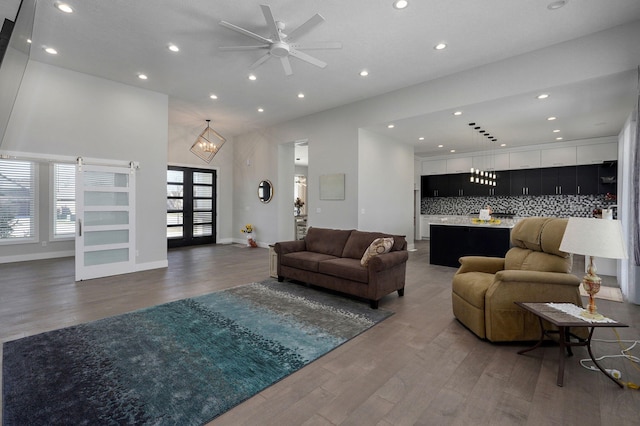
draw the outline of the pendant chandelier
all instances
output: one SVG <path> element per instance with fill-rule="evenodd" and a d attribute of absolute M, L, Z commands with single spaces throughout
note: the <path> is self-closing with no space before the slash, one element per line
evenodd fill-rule
<path fill-rule="evenodd" d="M 210 126 L 210 119 L 206 119 L 207 126 L 200 134 L 191 147 L 190 151 L 209 164 L 221 147 L 226 141 L 226 139 L 212 128 Z"/>
<path fill-rule="evenodd" d="M 489 164 L 494 161 L 493 150 L 493 143 L 497 142 L 497 139 L 479 126 L 474 122 L 467 123 L 471 130 L 471 139 L 480 151 L 486 151 L 487 155 L 482 156 L 482 168 L 478 167 L 471 167 L 470 172 L 470 182 L 475 184 L 491 186 L 496 186 L 496 181 L 497 177 L 495 171 L 495 164 Z M 486 145 L 488 145 L 488 149 L 484 149 Z M 476 145 L 475 141 L 479 142 Z"/>

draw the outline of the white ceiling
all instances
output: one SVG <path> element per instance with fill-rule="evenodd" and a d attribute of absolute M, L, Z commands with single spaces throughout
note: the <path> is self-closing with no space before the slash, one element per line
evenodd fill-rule
<path fill-rule="evenodd" d="M 552 0 L 412 0 L 405 10 L 394 10 L 391 0 L 262 0 L 184 0 L 65 0 L 75 11 L 67 15 L 54 8 L 55 0 L 37 0 L 31 59 L 170 95 L 170 124 L 200 127 L 209 117 L 215 130 L 228 137 L 515 56 L 640 19 L 640 0 L 569 0 L 565 7 L 552 11 L 546 7 Z M 615 135 L 633 106 L 637 78 L 632 70 L 621 69 L 616 75 L 570 86 L 547 88 L 552 97 L 544 101 L 535 100 L 535 94 L 507 97 L 479 105 L 460 106 L 465 114 L 452 120 L 451 110 L 397 121 L 392 137 L 414 144 L 417 156 L 440 155 L 436 141 L 461 152 L 471 149 L 468 123 L 471 119 L 510 146 L 554 141 L 553 124 L 539 121 L 541 116 L 563 111 L 562 135 L 566 140 Z M 327 20 L 299 41 L 342 41 L 343 49 L 306 51 L 329 64 L 324 70 L 292 58 L 293 76 L 286 77 L 279 61 L 270 60 L 254 71 L 257 81 L 248 81 L 249 67 L 264 53 L 259 51 L 219 51 L 220 46 L 257 44 L 251 39 L 219 25 L 222 19 L 265 36 L 270 36 L 259 5 L 270 4 L 276 20 L 284 22 L 290 31 L 318 12 Z M 1 0 L 0 18 L 14 19 L 20 0 Z M 166 48 L 170 42 L 180 47 L 180 53 L 172 53 Z M 54 57 L 43 52 L 48 45 L 60 52 Z M 448 48 L 439 52 L 432 47 L 440 42 L 448 43 Z M 388 133 L 387 122 L 370 130 Z M 371 73 L 365 79 L 358 74 L 364 68 Z M 139 72 L 149 75 L 145 82 L 137 78 Z M 208 98 L 214 92 L 218 100 Z M 302 91 L 304 99 L 296 97 Z"/>

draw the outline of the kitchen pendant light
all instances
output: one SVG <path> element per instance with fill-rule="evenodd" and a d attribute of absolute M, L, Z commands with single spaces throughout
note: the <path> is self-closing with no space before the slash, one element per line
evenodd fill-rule
<path fill-rule="evenodd" d="M 474 122 L 467 123 L 471 130 L 471 137 L 472 143 L 477 150 L 486 154 L 480 156 L 482 160 L 478 167 L 470 167 L 470 182 L 490 186 L 496 186 L 496 181 L 497 177 L 494 171 L 495 169 L 493 149 L 493 142 L 498 140 L 485 130 L 484 130 Z M 485 146 L 488 142 L 488 148 Z"/>

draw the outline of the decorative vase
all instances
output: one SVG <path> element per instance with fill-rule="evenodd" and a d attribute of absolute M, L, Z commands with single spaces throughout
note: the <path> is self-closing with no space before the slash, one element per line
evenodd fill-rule
<path fill-rule="evenodd" d="M 247 247 L 257 247 L 257 244 L 254 238 L 253 237 L 253 233 L 246 233 L 247 243 Z"/>

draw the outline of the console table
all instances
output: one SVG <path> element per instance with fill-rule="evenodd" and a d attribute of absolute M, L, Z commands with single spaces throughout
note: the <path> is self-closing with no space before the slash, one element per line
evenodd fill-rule
<path fill-rule="evenodd" d="M 597 368 L 610 379 L 623 389 L 624 385 L 620 381 L 611 375 L 598 363 L 593 355 L 591 347 L 591 341 L 594 330 L 599 327 L 628 327 L 628 325 L 615 321 L 609 322 L 592 322 L 572 315 L 550 306 L 546 303 L 536 303 L 514 302 L 519 306 L 537 316 L 542 330 L 540 339 L 533 347 L 518 351 L 518 354 L 523 354 L 539 347 L 542 343 L 545 337 L 554 334 L 558 334 L 559 348 L 559 364 L 557 378 L 557 385 L 561 387 L 563 384 L 565 355 L 564 354 L 565 348 L 569 356 L 573 355 L 570 347 L 577 346 L 586 346 L 590 357 Z M 590 328 L 587 339 L 581 339 L 569 332 L 571 327 L 585 327 Z M 548 330 L 544 328 L 543 319 L 556 326 L 559 330 Z M 579 340 L 575 342 L 569 341 L 571 336 L 575 337 Z"/>

